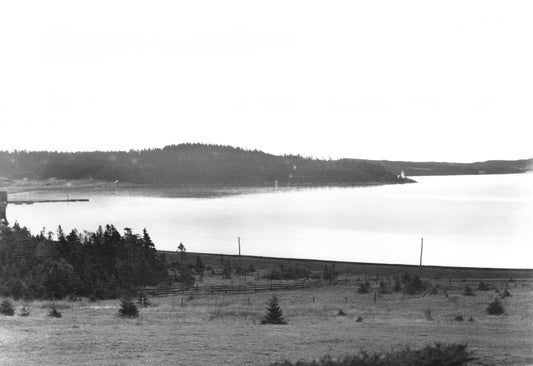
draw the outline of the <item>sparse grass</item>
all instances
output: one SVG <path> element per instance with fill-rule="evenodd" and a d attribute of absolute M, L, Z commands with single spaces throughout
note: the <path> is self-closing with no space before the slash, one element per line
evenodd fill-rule
<path fill-rule="evenodd" d="M 94 304 L 85 299 L 76 302 L 56 301 L 57 308 L 62 310 L 63 318 L 59 321 L 47 317 L 50 301 L 13 302 L 17 310 L 25 303 L 33 312 L 29 318 L 0 317 L 0 365 L 78 364 L 89 361 L 93 364 L 164 365 L 180 363 L 187 364 L 246 365 L 263 365 L 280 360 L 319 359 L 327 354 L 343 355 L 365 350 L 369 352 L 387 352 L 407 345 L 417 349 L 436 342 L 448 343 L 467 343 L 484 364 L 514 364 L 523 365 L 533 363 L 533 334 L 531 320 L 533 316 L 533 286 L 513 288 L 513 296 L 505 300 L 506 316 L 489 316 L 486 311 L 487 304 L 494 299 L 494 292 L 478 292 L 475 297 L 463 297 L 462 292 L 465 285 L 476 286 L 479 280 L 463 283 L 458 281 L 453 288 L 447 288 L 449 295 L 458 299 L 454 302 L 449 301 L 442 292 L 435 296 L 404 296 L 400 293 L 382 295 L 374 305 L 372 296 L 356 295 L 357 282 L 344 286 L 279 292 L 280 305 L 290 324 L 282 326 L 263 326 L 259 324 L 272 293 L 268 292 L 237 295 L 196 295 L 188 302 L 189 295 L 152 298 L 152 302 L 157 305 L 142 309 L 142 319 L 127 321 L 115 316 L 119 309 L 119 301 L 106 299 Z M 458 314 L 475 318 L 475 322 L 450 322 Z M 426 321 L 422 310 L 430 308 L 435 321 Z M 494 281 L 485 279 L 491 286 L 503 288 L 506 280 Z M 448 275 L 440 281 L 441 288 L 447 287 Z M 339 309 L 343 309 L 345 316 L 337 316 Z M 187 344 L 185 348 L 176 345 Z M 434 285 L 440 282 L 432 280 Z M 357 322 L 359 316 L 363 321 Z"/>

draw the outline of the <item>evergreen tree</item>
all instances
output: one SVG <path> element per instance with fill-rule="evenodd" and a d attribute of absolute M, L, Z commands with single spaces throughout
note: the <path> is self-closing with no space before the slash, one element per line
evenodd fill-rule
<path fill-rule="evenodd" d="M 130 318 L 134 318 L 138 317 L 138 311 L 137 307 L 131 299 L 127 298 L 123 298 L 120 303 L 120 307 L 118 313 L 119 316 L 124 317 Z"/>
<path fill-rule="evenodd" d="M 486 310 L 489 315 L 501 315 L 505 312 L 505 308 L 503 306 L 501 302 L 498 298 L 495 298 L 495 300 L 489 304 Z"/>
<path fill-rule="evenodd" d="M 282 311 L 278 303 L 278 299 L 276 295 L 274 295 L 269 302 L 266 309 L 267 310 L 266 314 L 264 318 L 261 322 L 261 324 L 288 324 L 283 317 Z"/>

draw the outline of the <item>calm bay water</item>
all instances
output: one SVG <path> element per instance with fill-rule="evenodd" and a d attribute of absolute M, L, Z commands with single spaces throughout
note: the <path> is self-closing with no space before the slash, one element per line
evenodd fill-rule
<path fill-rule="evenodd" d="M 241 188 L 219 192 L 207 189 L 193 191 L 181 188 L 105 189 L 76 189 L 68 192 L 71 198 L 90 198 L 88 203 L 55 203 L 7 206 L 9 222 L 17 221 L 35 233 L 44 228 L 55 232 L 60 223 L 65 231 L 73 229 L 94 231 L 100 225 L 113 224 L 120 229 L 128 227 L 139 233 L 146 227 L 158 249 L 174 250 L 181 241 L 189 251 L 232 254 L 237 253 L 237 237 L 241 236 L 242 254 L 368 262 L 417 264 L 419 259 L 420 239 L 424 237 L 424 264 L 493 267 L 533 267 L 533 174 L 417 177 L 418 184 L 354 187 L 245 190 Z M 66 190 L 19 194 L 11 198 L 65 198 Z"/>

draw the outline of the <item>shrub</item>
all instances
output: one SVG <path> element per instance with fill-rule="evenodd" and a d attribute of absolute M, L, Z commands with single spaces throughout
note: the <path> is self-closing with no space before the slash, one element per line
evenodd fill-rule
<path fill-rule="evenodd" d="M 397 277 L 395 277 L 394 282 L 393 291 L 396 292 L 402 291 L 401 290 L 401 283 L 399 278 Z"/>
<path fill-rule="evenodd" d="M 385 281 L 382 278 L 379 282 L 379 287 L 378 292 L 381 294 L 385 294 L 387 293 L 387 289 Z"/>
<path fill-rule="evenodd" d="M 287 324 L 287 321 L 283 318 L 283 314 L 281 308 L 279 307 L 278 300 L 275 294 L 271 299 L 267 305 L 267 312 L 264 318 L 261 322 L 261 324 Z"/>
<path fill-rule="evenodd" d="M 0 314 L 2 314 L 6 316 L 13 316 L 15 312 L 14 308 L 11 302 L 7 299 L 6 298 L 0 305 Z"/>
<path fill-rule="evenodd" d="M 464 321 L 464 317 L 461 315 L 459 315 L 455 317 L 454 320 L 454 321 L 458 321 L 460 322 Z"/>
<path fill-rule="evenodd" d="M 366 282 L 359 284 L 358 288 L 357 289 L 357 293 L 361 294 L 365 294 L 369 293 L 370 285 L 368 281 L 364 281 Z"/>
<path fill-rule="evenodd" d="M 119 316 L 124 317 L 130 318 L 134 318 L 138 317 L 138 310 L 136 305 L 128 298 L 124 298 L 121 300 L 120 307 L 118 313 Z"/>
<path fill-rule="evenodd" d="M 474 293 L 472 289 L 469 285 L 466 285 L 464 288 L 463 295 L 466 296 L 474 296 Z"/>
<path fill-rule="evenodd" d="M 48 316 L 57 318 L 61 318 L 62 316 L 62 314 L 58 311 L 56 306 L 55 303 L 53 303 L 50 308 L 48 315 Z"/>
<path fill-rule="evenodd" d="M 480 281 L 480 283 L 478 285 L 478 290 L 481 291 L 487 291 L 489 290 L 489 286 L 482 281 Z"/>
<path fill-rule="evenodd" d="M 500 295 L 502 299 L 507 297 L 511 297 L 512 296 L 508 290 L 506 290 L 508 289 L 504 290 L 504 292 Z"/>
<path fill-rule="evenodd" d="M 486 310 L 489 315 L 502 315 L 505 311 L 505 309 L 502 304 L 498 298 L 495 298 L 495 300 L 489 304 Z"/>
<path fill-rule="evenodd" d="M 332 281 L 337 279 L 338 273 L 335 269 L 335 265 L 329 266 L 325 265 L 323 269 L 323 273 L 322 275 L 323 279 L 327 281 Z"/>
<path fill-rule="evenodd" d="M 363 318 L 360 316 L 359 315 L 356 319 L 356 322 L 359 323 L 363 321 Z"/>
<path fill-rule="evenodd" d="M 411 277 L 406 274 L 403 278 L 404 284 L 404 293 L 410 295 L 414 295 L 422 292 L 426 290 L 426 286 L 422 281 L 419 275 L 414 275 L 412 279 L 411 278 Z"/>
<path fill-rule="evenodd" d="M 437 286 L 433 286 L 429 291 L 429 294 L 432 295 L 437 295 L 439 291 L 438 292 L 438 288 Z"/>
<path fill-rule="evenodd" d="M 339 316 L 346 316 L 346 314 L 343 309 L 339 309 L 338 313 L 336 314 Z"/>
<path fill-rule="evenodd" d="M 26 317 L 30 316 L 30 312 L 29 308 L 25 305 L 24 304 L 20 310 L 19 315 L 19 316 L 24 317 Z"/>
<path fill-rule="evenodd" d="M 415 350 L 408 348 L 401 350 L 383 354 L 376 353 L 372 354 L 362 352 L 354 356 L 346 356 L 341 358 L 335 359 L 330 356 L 326 356 L 319 360 L 307 361 L 298 361 L 294 363 L 287 361 L 273 363 L 271 366 L 402 366 L 406 365 L 421 366 L 446 365 L 451 366 L 463 366 L 475 360 L 467 349 L 467 345 L 457 344 L 446 345 L 436 344 L 434 345 L 429 345 L 421 349 Z"/>
<path fill-rule="evenodd" d="M 468 320 L 470 322 L 474 322 L 474 319 L 471 315 Z"/>

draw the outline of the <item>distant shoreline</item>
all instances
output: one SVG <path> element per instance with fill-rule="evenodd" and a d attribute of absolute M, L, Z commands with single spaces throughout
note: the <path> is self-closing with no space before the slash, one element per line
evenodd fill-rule
<path fill-rule="evenodd" d="M 8 180 L 0 181 L 0 191 L 5 191 L 9 194 L 13 195 L 20 194 L 30 194 L 34 192 L 54 191 L 61 190 L 92 189 L 129 189 L 170 188 L 199 189 L 214 189 L 222 190 L 234 188 L 264 189 L 269 188 L 275 188 L 271 185 L 261 184 L 154 184 L 146 184 L 123 182 L 115 182 L 87 179 L 74 180 L 58 179 L 49 179 L 47 180 Z M 279 185 L 277 189 L 281 191 L 292 188 L 317 188 L 340 187 L 365 187 L 398 184 L 418 183 L 415 180 L 407 179 L 403 182 L 394 183 L 390 182 L 366 182 L 354 184 L 330 183 L 332 184 L 319 184 L 303 183 L 287 185 Z"/>

